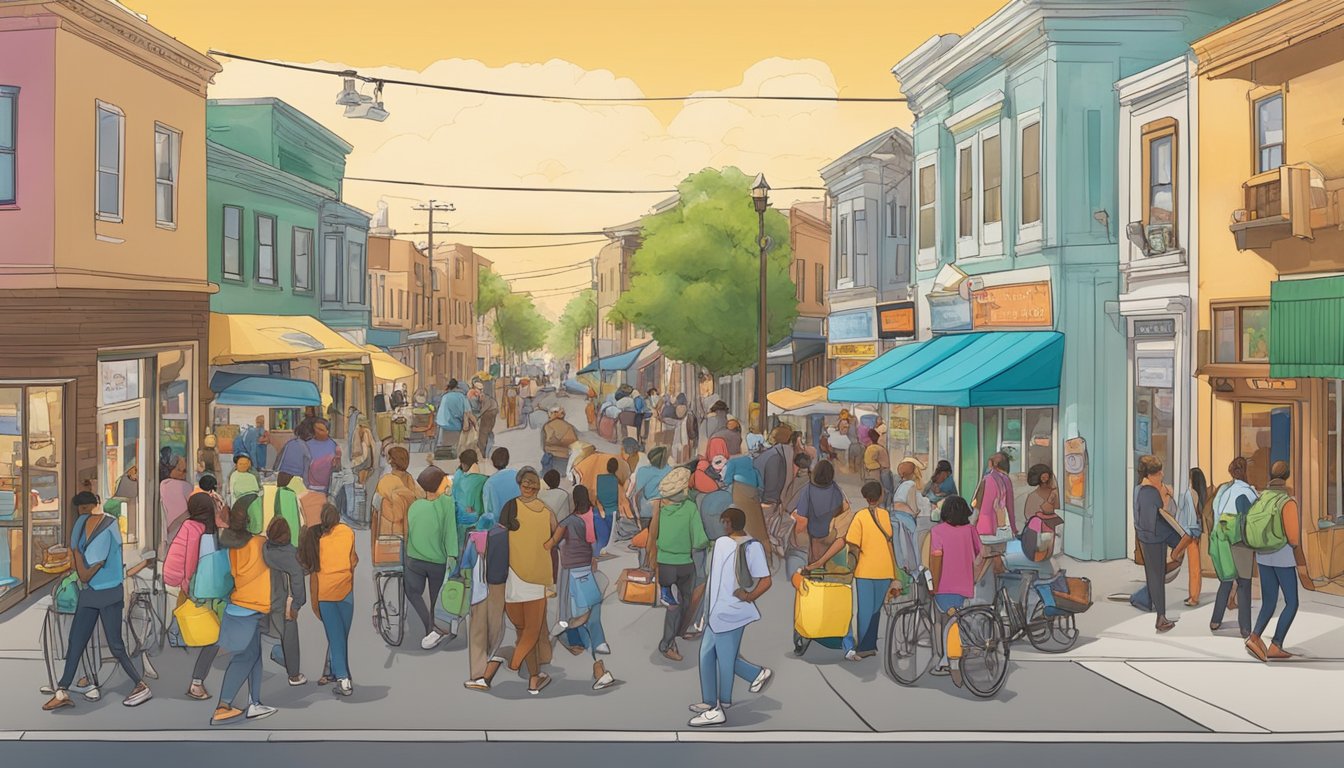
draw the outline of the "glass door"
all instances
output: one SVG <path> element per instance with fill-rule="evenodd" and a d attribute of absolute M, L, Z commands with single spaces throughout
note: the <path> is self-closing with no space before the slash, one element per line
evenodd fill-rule
<path fill-rule="evenodd" d="M 25 528 L 28 497 L 25 488 L 23 469 L 25 464 L 23 389 L 19 387 L 0 387 L 0 607 L 21 599 L 25 592 L 26 573 Z"/>
<path fill-rule="evenodd" d="M 1239 431 L 1238 444 L 1240 455 L 1248 459 L 1247 480 L 1254 488 L 1263 489 L 1268 484 L 1270 469 L 1274 462 L 1283 461 L 1288 463 L 1291 472 L 1287 485 L 1290 493 L 1295 490 L 1299 468 L 1295 466 L 1293 452 L 1294 408 L 1291 403 L 1239 403 L 1238 425 Z"/>
<path fill-rule="evenodd" d="M 104 499 L 116 499 L 122 501 L 121 527 L 125 544 L 128 548 L 142 546 L 148 539 L 144 510 L 148 509 L 145 484 L 142 480 L 141 469 L 147 462 L 147 442 L 144 431 L 145 419 L 145 401 L 141 399 L 100 410 L 99 425 L 102 438 L 99 472 L 100 496 Z"/>

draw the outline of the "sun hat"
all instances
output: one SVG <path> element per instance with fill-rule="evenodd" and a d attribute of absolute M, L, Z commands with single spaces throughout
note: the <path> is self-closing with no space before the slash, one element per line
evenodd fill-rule
<path fill-rule="evenodd" d="M 658 493 L 660 497 L 666 499 L 675 497 L 686 493 L 691 479 L 691 471 L 684 467 L 677 467 L 672 470 L 659 482 Z"/>

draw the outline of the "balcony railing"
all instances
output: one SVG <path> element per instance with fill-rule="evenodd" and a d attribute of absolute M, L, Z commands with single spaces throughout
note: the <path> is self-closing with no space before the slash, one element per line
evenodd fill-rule
<path fill-rule="evenodd" d="M 1344 180 L 1327 180 L 1318 169 L 1306 163 L 1298 163 L 1256 175 L 1243 184 L 1244 207 L 1234 211 L 1230 228 L 1239 250 L 1270 248 L 1276 241 L 1290 237 L 1311 240 L 1314 230 L 1340 224 L 1341 190 Z"/>

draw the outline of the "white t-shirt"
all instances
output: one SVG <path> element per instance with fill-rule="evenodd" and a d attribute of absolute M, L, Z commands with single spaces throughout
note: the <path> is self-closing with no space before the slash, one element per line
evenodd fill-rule
<path fill-rule="evenodd" d="M 733 594 L 738 588 L 736 569 L 736 557 L 739 541 L 724 535 L 715 541 L 711 552 L 708 615 L 708 626 L 716 633 L 730 632 L 761 619 L 759 611 L 755 604 L 740 600 Z M 753 578 L 760 579 L 769 575 L 763 546 L 753 539 L 741 539 L 747 544 L 746 557 L 748 569 Z"/>

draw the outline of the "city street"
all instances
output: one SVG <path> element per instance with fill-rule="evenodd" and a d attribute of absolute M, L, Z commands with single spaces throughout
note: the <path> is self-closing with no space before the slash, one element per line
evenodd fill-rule
<path fill-rule="evenodd" d="M 850 664 L 839 653 L 814 645 L 802 659 L 794 657 L 790 643 L 792 587 L 780 580 L 762 601 L 763 620 L 747 629 L 744 656 L 777 672 L 775 680 L 763 694 L 751 695 L 739 681 L 728 730 L 758 732 L 768 738 L 856 739 L 897 733 L 913 739 L 961 739 L 972 733 L 997 732 L 1015 740 L 1031 733 L 1059 733 L 1106 740 L 1121 734 L 1283 734 L 1339 731 L 1332 707 L 1303 708 L 1303 699 L 1326 696 L 1344 682 L 1344 661 L 1335 650 L 1344 642 L 1344 606 L 1307 602 L 1294 628 L 1294 647 L 1308 658 L 1270 667 L 1251 661 L 1235 636 L 1210 637 L 1207 628 L 1208 605 L 1187 612 L 1176 630 L 1161 638 L 1152 633 L 1152 618 L 1101 598 L 1109 591 L 1131 588 L 1140 571 L 1131 563 L 1074 564 L 1067 569 L 1093 579 L 1097 603 L 1078 620 L 1083 636 L 1073 651 L 1060 657 L 1036 653 L 1025 643 L 1013 645 L 1008 683 L 994 700 L 979 701 L 944 678 L 925 677 L 917 688 L 900 688 L 882 672 L 880 658 Z M 237 728 L 210 730 L 206 724 L 213 704 L 185 698 L 192 655 L 171 647 L 154 660 L 162 678 L 152 682 L 155 700 L 134 710 L 120 706 L 126 683 L 114 683 L 104 699 L 51 715 L 40 711 L 44 675 L 36 642 L 41 612 L 33 608 L 10 614 L 0 625 L 0 674 L 9 693 L 0 704 L 4 735 L 23 738 L 147 738 L 147 732 L 201 732 L 201 738 L 238 739 L 229 730 L 255 731 L 263 739 L 346 737 L 376 729 L 391 731 L 376 738 L 405 740 L 480 739 L 525 730 L 541 740 L 602 731 L 605 738 L 680 740 L 701 738 L 687 729 L 687 705 L 698 700 L 695 643 L 680 642 L 686 661 L 674 665 L 655 651 L 664 609 L 629 606 L 608 595 L 603 615 L 613 653 L 605 661 L 620 683 L 604 692 L 592 692 L 588 657 L 572 657 L 559 648 L 551 672 L 556 681 L 538 697 L 527 696 L 525 680 L 503 669 L 488 695 L 463 689 L 467 663 L 464 637 L 428 653 L 418 648 L 420 629 L 410 617 L 403 646 L 389 649 L 370 625 L 372 572 L 357 571 L 356 622 L 351 641 L 355 694 L 344 700 L 313 684 L 288 688 L 278 666 L 265 662 L 264 701 L 281 709 L 273 718 Z M 518 428 L 498 435 L 498 444 L 510 448 L 516 466 L 537 463 L 538 431 Z M 319 625 L 305 609 L 301 622 L 305 672 L 315 681 L 324 644 Z M 635 557 L 618 545 L 619 557 L 602 564 L 609 581 Z M 219 686 L 223 657 L 206 685 L 212 692 Z M 367 534 L 361 531 L 358 546 L 367 553 Z M 416 456 L 411 471 L 423 468 L 424 456 Z M 680 754 L 691 755 L 699 747 L 684 745 Z"/>

